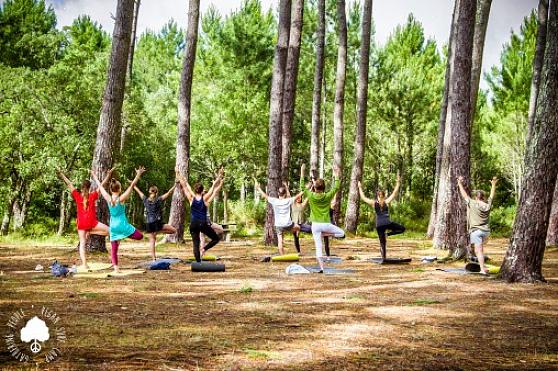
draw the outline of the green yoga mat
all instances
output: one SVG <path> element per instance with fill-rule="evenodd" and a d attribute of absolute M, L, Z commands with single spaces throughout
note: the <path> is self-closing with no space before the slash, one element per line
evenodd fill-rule
<path fill-rule="evenodd" d="M 299 261 L 300 259 L 299 255 L 297 254 L 287 254 L 285 255 L 281 255 L 273 256 L 271 257 L 271 261 L 276 262 L 290 262 Z"/>
<path fill-rule="evenodd" d="M 202 261 L 215 261 L 220 260 L 220 258 L 214 255 L 207 254 L 202 257 Z M 195 257 L 189 257 L 185 259 L 189 262 L 194 262 L 196 261 Z"/>

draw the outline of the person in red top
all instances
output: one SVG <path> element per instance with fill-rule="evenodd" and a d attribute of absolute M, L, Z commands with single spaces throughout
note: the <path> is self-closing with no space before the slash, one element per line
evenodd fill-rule
<path fill-rule="evenodd" d="M 58 174 L 68 187 L 71 192 L 73 198 L 76 202 L 77 212 L 77 225 L 79 240 L 79 251 L 82 269 L 89 269 L 87 263 L 85 247 L 87 239 L 90 234 L 105 236 L 109 235 L 109 230 L 108 226 L 98 221 L 96 211 L 96 202 L 98 198 L 98 192 L 94 191 L 90 193 L 91 181 L 87 179 L 82 182 L 80 190 L 77 190 L 69 179 L 59 170 Z M 113 169 L 110 169 L 103 181 L 104 186 L 109 181 L 112 175 Z"/>

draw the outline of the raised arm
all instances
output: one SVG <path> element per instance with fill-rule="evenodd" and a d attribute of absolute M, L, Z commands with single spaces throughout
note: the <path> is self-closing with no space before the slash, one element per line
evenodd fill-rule
<path fill-rule="evenodd" d="M 111 202 L 111 198 L 109 193 L 106 190 L 103 185 L 99 180 L 95 173 L 95 171 L 91 170 L 91 175 L 93 179 L 98 186 L 99 190 L 105 201 L 109 203 Z"/>
<path fill-rule="evenodd" d="M 333 165 L 333 172 L 334 178 L 332 187 L 326 194 L 327 197 L 332 197 L 336 194 L 339 189 L 339 188 L 340 168 L 334 164 Z"/>
<path fill-rule="evenodd" d="M 136 186 L 138 185 L 134 185 L 133 188 L 142 200 L 146 197 L 145 196 L 143 192 Z"/>
<path fill-rule="evenodd" d="M 388 204 L 395 199 L 400 188 L 401 177 L 400 176 L 399 171 L 397 174 L 397 178 L 396 185 L 393 191 L 390 195 L 385 201 Z"/>
<path fill-rule="evenodd" d="M 497 177 L 493 177 L 491 181 L 491 191 L 490 193 L 489 200 L 493 200 L 495 196 L 497 181 L 498 183 L 498 179 Z"/>
<path fill-rule="evenodd" d="M 257 181 L 255 182 L 256 186 L 256 190 L 260 193 L 263 198 L 267 200 L 269 196 L 262 190 L 258 182 Z"/>
<path fill-rule="evenodd" d="M 140 167 L 136 169 L 136 175 L 132 181 L 132 182 L 128 187 L 125 192 L 121 195 L 119 199 L 121 203 L 125 202 L 130 196 L 133 188 L 134 188 L 144 172 L 145 172 L 145 168 L 141 166 Z"/>
<path fill-rule="evenodd" d="M 180 184 L 181 184 L 182 190 L 187 199 L 188 199 L 189 203 L 191 203 L 193 198 L 193 193 L 190 186 L 184 177 L 176 170 L 176 180 L 177 178 Z"/>
<path fill-rule="evenodd" d="M 111 178 L 114 171 L 114 167 L 110 169 L 109 169 L 102 183 L 100 183 L 104 186 L 102 187 L 106 187 Z"/>
<path fill-rule="evenodd" d="M 305 192 L 301 191 L 298 193 L 293 197 L 295 200 L 304 195 L 304 193 Z M 288 198 L 290 198 L 290 194 L 289 193 Z"/>
<path fill-rule="evenodd" d="M 178 181 L 179 180 L 175 180 L 175 184 L 164 194 L 161 197 L 162 200 L 166 200 L 167 198 L 171 196 L 176 188 L 176 184 Z"/>
<path fill-rule="evenodd" d="M 304 180 L 305 172 L 305 165 L 304 162 L 301 166 L 300 173 L 300 177 L 299 188 L 302 193 L 307 197 L 310 192 L 310 190 L 306 187 L 305 186 L 305 178 Z"/>
<path fill-rule="evenodd" d="M 71 192 L 72 192 L 76 189 L 73 185 L 72 183 L 65 175 L 61 170 L 57 170 L 57 174 L 64 182 L 67 186 L 70 191 Z"/>
<path fill-rule="evenodd" d="M 282 182 L 282 183 L 286 190 L 286 195 L 288 199 L 289 197 L 290 199 L 291 195 L 289 188 L 289 184 L 286 182 Z"/>
<path fill-rule="evenodd" d="M 204 196 L 204 200 L 207 206 L 208 205 L 209 205 L 219 192 L 222 187 L 224 182 L 223 178 L 220 178 L 218 183 L 215 186 L 213 190 L 211 196 L 206 199 Z"/>
<path fill-rule="evenodd" d="M 366 203 L 371 206 L 374 206 L 374 200 L 371 199 L 366 197 L 363 191 L 361 182 L 359 181 L 358 183 L 359 195 L 362 201 Z"/>
<path fill-rule="evenodd" d="M 465 201 L 468 201 L 470 197 L 469 196 L 466 191 L 463 185 L 463 176 L 459 176 L 457 180 L 460 193 L 462 197 Z"/>

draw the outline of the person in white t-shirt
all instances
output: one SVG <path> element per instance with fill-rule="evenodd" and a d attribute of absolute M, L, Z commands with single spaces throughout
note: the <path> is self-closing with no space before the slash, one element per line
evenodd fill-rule
<path fill-rule="evenodd" d="M 278 246 L 279 254 L 284 255 L 283 240 L 283 231 L 290 231 L 299 228 L 291 219 L 291 206 L 296 198 L 300 197 L 303 193 L 301 192 L 293 197 L 287 197 L 288 195 L 287 188 L 283 186 L 279 187 L 278 192 L 278 198 L 269 196 L 260 187 L 257 182 L 257 189 L 260 193 L 273 207 L 274 219 L 274 225 L 278 240 Z"/>

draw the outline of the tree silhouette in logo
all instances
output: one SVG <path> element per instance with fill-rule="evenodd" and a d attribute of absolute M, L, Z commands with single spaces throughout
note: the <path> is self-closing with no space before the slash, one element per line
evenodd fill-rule
<path fill-rule="evenodd" d="M 36 316 L 35 316 L 27 322 L 25 326 L 21 330 L 21 340 L 27 343 L 31 342 L 30 347 L 31 351 L 36 354 L 40 352 L 42 348 L 41 344 L 38 342 L 43 342 L 50 339 L 49 330 L 45 322 Z"/>

